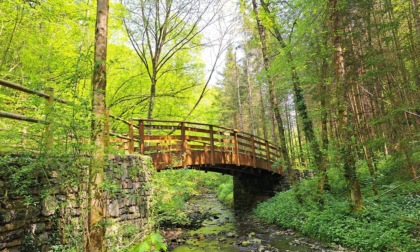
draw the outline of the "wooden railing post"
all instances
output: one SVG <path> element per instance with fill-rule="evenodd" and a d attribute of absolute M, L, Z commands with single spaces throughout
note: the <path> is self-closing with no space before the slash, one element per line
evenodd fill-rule
<path fill-rule="evenodd" d="M 181 154 L 183 158 L 182 162 L 182 166 L 185 167 L 186 167 L 187 151 L 187 145 L 186 134 L 185 123 L 183 122 L 181 122 Z"/>
<path fill-rule="evenodd" d="M 45 91 L 48 96 L 47 100 L 48 102 L 46 110 L 46 119 L 47 117 L 46 124 L 46 132 L 47 148 L 50 149 L 53 147 L 53 141 L 52 126 L 51 128 L 52 122 L 53 111 L 54 101 L 54 90 L 53 88 L 49 88 Z"/>
<path fill-rule="evenodd" d="M 214 136 L 213 125 L 209 125 L 210 142 L 210 153 L 211 165 L 214 166 L 215 164 L 215 153 L 214 148 L 215 150 L 214 141 Z"/>
<path fill-rule="evenodd" d="M 129 123 L 128 127 L 129 125 L 129 140 L 130 138 L 129 143 L 128 150 L 129 154 L 134 154 L 134 138 L 133 127 L 133 123 L 131 119 L 130 119 Z"/>
<path fill-rule="evenodd" d="M 255 144 L 254 135 L 251 135 L 251 140 L 252 156 L 252 160 L 253 168 L 256 168 L 256 159 Z"/>
<path fill-rule="evenodd" d="M 234 152 L 236 157 L 235 164 L 236 162 L 236 166 L 240 166 L 240 162 L 239 149 L 238 136 L 238 132 L 235 130 L 233 130 L 234 134 Z"/>
<path fill-rule="evenodd" d="M 140 154 L 144 154 L 144 135 L 145 137 L 144 132 L 144 122 L 145 121 L 141 120 L 139 122 L 139 137 L 140 135 L 139 142 Z"/>
<path fill-rule="evenodd" d="M 266 162 L 266 167 L 269 171 L 271 169 L 270 156 L 270 150 L 269 143 L 266 139 L 265 144 L 266 154 L 266 158 L 267 164 Z"/>

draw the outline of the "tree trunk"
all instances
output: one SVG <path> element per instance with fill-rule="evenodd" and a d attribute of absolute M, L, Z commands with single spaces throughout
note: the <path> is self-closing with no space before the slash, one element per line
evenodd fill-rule
<path fill-rule="evenodd" d="M 234 52 L 235 73 L 235 79 L 237 91 L 237 98 L 239 117 L 239 129 L 243 131 L 244 130 L 243 115 L 242 110 L 242 106 L 240 90 L 239 72 L 238 69 L 236 56 L 236 52 Z"/>
<path fill-rule="evenodd" d="M 247 55 L 245 58 L 245 65 L 246 77 L 248 93 L 247 92 L 247 97 L 249 105 L 249 120 L 252 134 L 255 135 L 257 134 L 255 124 L 254 122 L 256 118 L 254 118 L 253 109 L 252 87 L 251 83 L 250 72 L 250 68 L 248 52 Z"/>
<path fill-rule="evenodd" d="M 93 119 L 92 126 L 92 139 L 95 147 L 89 172 L 88 197 L 88 236 L 86 242 L 86 251 L 104 251 L 104 241 L 105 229 L 103 223 L 105 215 L 104 211 L 103 192 L 101 187 L 104 177 L 105 145 L 105 136 L 106 106 L 105 102 L 106 82 L 106 65 L 107 45 L 108 15 L 109 5 L 108 0 L 97 0 L 97 13 L 95 35 L 94 58 L 94 68 L 92 82 L 93 91 L 92 104 Z"/>
<path fill-rule="evenodd" d="M 327 128 L 328 120 L 328 113 L 327 96 L 326 98 L 327 92 L 327 87 L 325 82 L 327 77 L 327 73 L 328 65 L 324 58 L 322 65 L 321 74 L 321 96 L 320 100 L 321 110 L 321 126 L 322 130 L 321 132 L 322 150 L 324 153 L 322 156 L 322 164 L 320 168 L 320 177 L 318 183 L 318 189 L 319 193 L 323 194 L 325 187 L 329 188 L 328 181 L 327 173 L 328 157 L 328 146 L 329 142 L 328 137 L 328 126 Z"/>
<path fill-rule="evenodd" d="M 309 143 L 311 152 L 316 164 L 318 171 L 322 172 L 322 154 L 320 150 L 319 145 L 314 133 L 312 120 L 309 116 L 307 108 L 299 78 L 296 68 L 293 65 L 293 59 L 291 51 L 288 51 L 287 54 L 289 63 L 292 65 L 291 70 L 291 75 L 294 88 L 294 97 L 295 105 L 297 109 L 299 115 L 302 119 L 303 131 L 307 140 Z M 286 44 L 278 28 L 274 24 L 274 35 L 277 40 L 280 44 L 280 46 L 284 49 L 286 48 Z M 261 4 L 266 13 L 271 13 L 267 3 L 261 0 Z"/>
<path fill-rule="evenodd" d="M 335 51 L 335 60 L 337 95 L 337 103 L 339 118 L 339 130 L 340 140 L 343 142 L 340 148 L 344 166 L 344 171 L 350 202 L 351 209 L 355 212 L 361 212 L 363 205 L 361 192 L 356 170 L 356 161 L 352 152 L 352 127 L 350 115 L 350 104 L 348 90 L 350 83 L 347 83 L 345 77 L 345 62 L 340 33 L 339 29 L 341 29 L 341 21 L 338 6 L 338 0 L 329 0 L 330 18 L 330 22 L 333 34 L 332 41 Z"/>
<path fill-rule="evenodd" d="M 151 79 L 151 83 L 150 94 L 149 103 L 147 119 L 153 119 L 153 113 L 155 101 L 156 93 L 156 85 L 157 83 L 156 78 L 154 75 Z"/>
<path fill-rule="evenodd" d="M 277 100 L 274 90 L 274 84 L 271 77 L 269 76 L 267 77 L 268 83 L 269 101 L 274 114 L 275 118 L 277 122 L 279 138 L 280 138 L 280 145 L 281 151 L 285 166 L 286 166 L 286 170 L 292 183 L 294 183 L 294 176 L 287 148 L 284 129 L 283 122 Z M 253 8 L 255 15 L 257 26 L 258 31 L 260 39 L 262 52 L 263 56 L 264 66 L 265 69 L 268 73 L 269 67 L 269 62 L 266 43 L 265 30 L 259 18 L 258 13 L 258 9 L 257 5 L 256 0 L 252 0 Z"/>

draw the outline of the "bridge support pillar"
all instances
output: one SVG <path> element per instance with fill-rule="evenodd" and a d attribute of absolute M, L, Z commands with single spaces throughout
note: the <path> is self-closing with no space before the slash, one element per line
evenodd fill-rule
<path fill-rule="evenodd" d="M 239 174 L 233 177 L 234 193 L 234 207 L 235 211 L 249 210 L 256 206 L 260 202 L 264 201 L 272 197 L 277 191 L 282 191 L 289 188 L 284 177 L 278 174 L 273 174 L 269 172 L 262 171 L 261 175 L 257 175 Z"/>

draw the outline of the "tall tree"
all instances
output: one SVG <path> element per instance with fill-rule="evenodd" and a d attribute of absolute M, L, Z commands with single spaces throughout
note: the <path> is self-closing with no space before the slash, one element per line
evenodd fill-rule
<path fill-rule="evenodd" d="M 288 46 L 282 35 L 277 21 L 274 17 L 270 8 L 269 5 L 270 4 L 268 0 L 261 0 L 261 5 L 265 13 L 272 24 L 271 29 L 274 36 L 279 43 L 281 48 L 286 51 L 287 59 L 288 63 L 291 65 L 290 69 L 290 73 L 293 85 L 294 96 L 294 100 L 298 113 L 302 120 L 303 128 L 304 133 L 306 138 L 309 143 L 312 155 L 315 161 L 316 165 L 321 177 L 320 181 L 319 190 L 322 193 L 324 186 L 325 179 L 326 173 L 326 164 L 323 160 L 322 153 L 315 135 L 314 129 L 313 125 L 312 120 L 309 115 L 304 95 L 299 76 L 296 68 L 294 64 L 293 55 L 291 49 L 288 49 Z"/>
<path fill-rule="evenodd" d="M 339 132 L 342 143 L 341 150 L 342 158 L 349 197 L 351 204 L 352 211 L 358 212 L 362 211 L 363 206 L 360 185 L 357 175 L 356 168 L 356 161 L 352 149 L 352 139 L 353 129 L 350 106 L 349 88 L 351 84 L 346 81 L 346 73 L 344 52 L 342 44 L 342 33 L 343 29 L 342 22 L 343 17 L 341 15 L 343 11 L 339 2 L 339 0 L 329 0 L 330 22 L 332 33 L 332 42 L 335 51 L 334 60 L 336 75 L 337 106 L 339 117 Z"/>
<path fill-rule="evenodd" d="M 268 73 L 270 65 L 267 48 L 266 33 L 265 29 L 260 20 L 258 8 L 256 0 L 252 0 L 252 4 L 255 16 L 256 23 L 261 45 L 262 56 L 263 56 L 264 67 L 267 73 L 268 77 L 267 76 L 269 97 L 270 104 L 277 122 L 277 126 L 280 139 L 280 145 L 281 151 L 285 166 L 291 180 L 294 181 L 294 175 L 292 170 L 292 166 L 287 148 L 287 145 L 285 136 L 285 132 L 282 118 L 274 89 L 274 83 L 272 77 Z"/>
<path fill-rule="evenodd" d="M 93 91 L 92 94 L 92 110 L 93 114 L 92 131 L 92 140 L 95 146 L 89 173 L 90 182 L 89 180 L 88 191 L 89 196 L 88 203 L 89 210 L 88 219 L 88 234 L 86 246 L 87 251 L 104 251 L 104 237 L 105 233 L 104 218 L 104 209 L 103 194 L 101 186 L 104 179 L 105 141 L 105 132 L 106 102 L 105 98 L 106 92 L 106 69 L 107 49 L 108 27 L 109 0 L 97 0 L 97 13 L 95 34 L 94 55 L 94 64 L 92 82 Z"/>
<path fill-rule="evenodd" d="M 200 46 L 200 35 L 204 29 L 216 19 L 221 6 L 219 0 L 215 1 L 205 0 L 184 1 L 144 0 L 137 1 L 131 0 L 121 0 L 128 11 L 128 15 L 124 20 L 125 27 L 131 43 L 142 63 L 145 67 L 151 83 L 147 118 L 152 119 L 155 106 L 155 100 L 157 92 L 158 83 L 166 73 L 187 70 L 191 67 L 189 64 L 170 66 L 171 60 L 178 54 L 186 50 L 192 50 Z"/>

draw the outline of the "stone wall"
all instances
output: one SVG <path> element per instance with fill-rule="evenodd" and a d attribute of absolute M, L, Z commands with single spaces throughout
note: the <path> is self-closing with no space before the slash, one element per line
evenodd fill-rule
<path fill-rule="evenodd" d="M 87 212 L 86 186 L 82 184 L 75 185 L 67 184 L 62 173 L 67 172 L 65 162 L 58 162 L 62 165 L 53 169 L 45 169 L 45 167 L 33 167 L 26 176 L 22 176 L 22 183 L 28 184 L 19 184 L 21 170 L 28 169 L 36 160 L 32 157 L 14 157 L 1 159 L 0 166 L 0 251 L 48 251 L 53 246 L 61 246 L 72 243 L 68 246 L 80 246 L 76 249 L 82 249 Z M 120 242 L 121 235 L 129 225 L 132 231 L 141 231 L 146 224 L 146 218 L 149 205 L 149 189 L 146 185 L 151 171 L 148 167 L 151 162 L 148 157 L 137 155 L 123 156 L 111 156 L 106 168 L 105 199 L 107 214 L 107 242 L 110 247 L 116 242 Z M 87 178 L 80 174 L 80 179 Z M 120 236 L 114 236 L 118 232 Z"/>
<path fill-rule="evenodd" d="M 150 201 L 150 189 L 147 183 L 150 179 L 151 173 L 151 160 L 149 157 L 140 155 L 128 155 L 124 156 L 112 156 L 108 165 L 106 175 L 108 184 L 114 185 L 118 190 L 109 190 L 107 193 L 106 205 L 108 216 L 108 227 L 106 232 L 107 236 L 107 246 L 115 248 L 118 244 L 122 244 L 122 234 L 125 234 L 126 237 L 143 231 L 148 224 L 147 218 Z"/>

